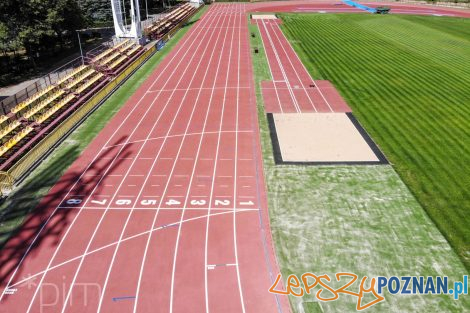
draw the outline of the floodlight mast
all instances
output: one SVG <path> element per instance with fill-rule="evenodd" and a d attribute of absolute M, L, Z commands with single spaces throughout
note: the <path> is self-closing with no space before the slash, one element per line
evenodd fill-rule
<path fill-rule="evenodd" d="M 125 10 L 125 7 L 121 6 L 121 0 L 111 0 L 111 5 L 112 9 L 115 34 L 117 38 L 134 38 L 137 42 L 142 43 L 143 40 L 142 35 L 142 30 L 140 18 L 140 9 L 139 0 L 130 0 L 131 6 L 130 14 L 131 18 L 131 25 L 129 30 L 124 24 L 123 17 L 123 10 Z"/>

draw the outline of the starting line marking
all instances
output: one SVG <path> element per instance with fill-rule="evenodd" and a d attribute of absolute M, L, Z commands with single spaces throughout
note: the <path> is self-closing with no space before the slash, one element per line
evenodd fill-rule
<path fill-rule="evenodd" d="M 93 207 L 87 206 L 83 207 L 71 206 L 60 206 L 59 209 L 73 209 L 96 210 L 106 210 L 104 209 L 111 210 L 201 210 L 222 211 L 259 211 L 259 208 L 233 208 L 229 207 L 225 208 L 215 207 L 188 207 L 184 208 L 180 207 L 163 207 L 159 208 L 151 207 L 112 207 L 108 208 L 104 207 Z"/>

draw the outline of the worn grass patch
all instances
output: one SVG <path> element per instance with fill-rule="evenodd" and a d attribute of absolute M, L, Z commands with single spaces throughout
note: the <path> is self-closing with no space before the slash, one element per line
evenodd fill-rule
<path fill-rule="evenodd" d="M 189 23 L 177 32 L 161 51 L 155 54 L 135 73 L 107 100 L 55 150 L 30 174 L 26 180 L 16 187 L 12 194 L 0 204 L 0 248 L 22 223 L 26 215 L 32 211 L 55 183 L 108 122 L 119 110 L 127 100 L 138 88 L 191 27 L 209 7 L 203 7 L 197 14 L 190 19 Z"/>
<path fill-rule="evenodd" d="M 450 282 L 461 279 L 467 272 L 459 258 L 391 166 L 341 166 L 315 167 L 275 165 L 261 93 L 261 81 L 271 79 L 259 34 L 255 25 L 250 25 L 250 31 L 256 33 L 256 38 L 251 38 L 251 45 L 260 48 L 259 54 L 253 54 L 253 60 L 265 173 L 267 182 L 271 226 L 283 277 L 293 273 L 299 276 L 305 272 L 333 275 L 337 272 L 352 272 L 360 276 L 398 276 L 421 275 L 425 276 L 448 275 Z M 470 307 L 470 299 L 462 297 L 455 302 L 450 295 L 392 296 L 386 294 L 386 301 L 369 308 L 366 312 L 461 312 Z M 289 298 L 294 312 L 356 312 L 356 299 L 343 294 L 338 301 L 315 303 L 313 297 Z M 303 55 L 309 69 L 314 67 Z M 309 31 L 310 37 L 315 32 Z"/>
<path fill-rule="evenodd" d="M 314 77 L 331 80 L 346 99 L 360 121 L 385 153 L 399 174 L 461 258 L 468 269 L 470 269 L 470 152 L 470 59 L 470 19 L 398 15 L 382 16 L 367 14 L 299 14 L 282 14 L 282 28 Z"/>

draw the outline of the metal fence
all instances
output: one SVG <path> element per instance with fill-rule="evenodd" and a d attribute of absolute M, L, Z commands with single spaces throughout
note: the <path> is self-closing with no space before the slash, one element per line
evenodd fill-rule
<path fill-rule="evenodd" d="M 8 97 L 4 99 L 0 102 L 0 114 L 5 115 L 9 113 L 13 107 L 40 91 L 53 84 L 73 71 L 77 67 L 82 64 L 82 59 L 83 58 L 79 57 L 52 71 L 48 74 L 38 79 L 33 83 L 15 94 Z"/>
<path fill-rule="evenodd" d="M 21 179 L 24 175 L 42 159 L 45 154 L 49 151 L 80 122 L 112 93 L 138 68 L 149 58 L 155 53 L 156 49 L 152 47 L 139 57 L 133 63 L 90 99 L 77 110 L 68 117 L 28 152 L 7 171 L 8 175 L 4 177 L 0 176 L 0 186 L 7 178 L 15 181 Z"/>

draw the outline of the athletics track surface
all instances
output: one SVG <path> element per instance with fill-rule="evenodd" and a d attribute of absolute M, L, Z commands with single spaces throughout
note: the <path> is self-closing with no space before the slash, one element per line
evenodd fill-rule
<path fill-rule="evenodd" d="M 266 111 L 272 113 L 277 113 L 338 112 L 351 112 L 349 107 L 334 87 L 329 81 L 313 81 L 310 75 L 286 38 L 278 26 L 279 20 L 271 19 L 257 19 L 256 22 L 260 31 L 261 36 L 269 67 L 273 81 L 266 81 L 262 82 L 262 90 Z"/>
<path fill-rule="evenodd" d="M 297 1 L 258 4 L 248 7 L 243 4 L 213 5 L 203 17 L 185 36 L 51 190 L 20 230 L 5 246 L 0 257 L 1 312 L 225 312 L 290 312 L 287 299 L 271 295 L 267 291 L 279 270 L 276 264 L 272 244 L 264 185 L 246 16 L 247 9 L 265 12 L 326 10 L 337 13 L 335 4 Z M 469 16 L 465 12 L 440 8 L 400 6 L 406 13 Z M 269 34 L 281 34 L 274 27 Z M 278 61 L 286 66 L 287 58 Z"/>
<path fill-rule="evenodd" d="M 266 205 L 247 24 L 244 5 L 213 5 L 198 23 L 192 28 L 72 166 L 42 202 L 39 216 L 50 216 L 25 258 L 20 260 L 2 254 L 2 312 L 151 312 L 289 312 L 288 302 L 267 292 L 278 271 L 273 252 Z M 28 220 L 18 235 L 8 242 L 6 249 L 13 249 L 29 239 L 42 221 L 33 217 Z"/>

